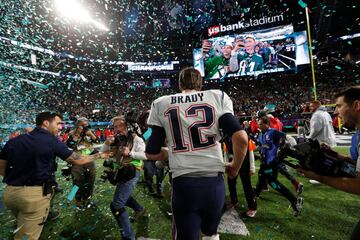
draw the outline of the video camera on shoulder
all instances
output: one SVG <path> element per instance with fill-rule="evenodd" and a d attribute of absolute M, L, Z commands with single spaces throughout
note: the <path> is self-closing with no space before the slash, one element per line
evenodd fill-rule
<path fill-rule="evenodd" d="M 338 153 L 326 147 L 320 145 L 320 143 L 316 140 L 309 139 L 307 142 L 301 143 L 294 146 L 291 146 L 287 144 L 281 147 L 278 153 L 278 159 L 286 164 L 291 167 L 296 169 L 300 167 L 306 170 L 312 171 L 320 175 L 326 176 L 341 177 L 356 177 L 356 163 L 349 158 L 347 159 L 339 159 Z M 294 164 L 286 158 L 291 157 L 297 160 L 297 164 Z"/>

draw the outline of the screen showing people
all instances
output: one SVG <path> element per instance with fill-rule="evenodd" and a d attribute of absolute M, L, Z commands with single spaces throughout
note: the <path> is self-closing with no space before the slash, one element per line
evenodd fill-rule
<path fill-rule="evenodd" d="M 251 75 L 256 75 L 264 73 L 285 71 L 295 69 L 297 65 L 309 63 L 308 52 L 305 32 L 293 32 L 293 27 L 289 25 L 280 27 L 251 32 L 224 36 L 203 40 L 202 44 L 202 48 L 194 49 L 194 67 L 199 70 L 205 79 L 222 79 L 228 77 Z"/>

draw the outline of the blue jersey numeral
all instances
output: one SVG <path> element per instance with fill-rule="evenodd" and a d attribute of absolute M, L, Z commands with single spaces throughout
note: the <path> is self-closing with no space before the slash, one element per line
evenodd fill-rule
<path fill-rule="evenodd" d="M 211 128 L 215 122 L 214 108 L 210 105 L 206 104 L 202 104 L 200 105 L 193 105 L 188 108 L 185 112 L 186 121 L 187 120 L 200 115 L 198 114 L 202 114 L 202 120 L 195 121 L 190 124 L 187 130 L 188 131 L 189 141 L 192 150 L 197 150 L 207 148 L 212 146 L 216 144 L 215 135 L 209 135 L 203 136 L 202 131 L 203 130 Z M 189 151 L 189 144 L 185 144 L 183 131 L 182 124 L 179 112 L 179 107 L 174 107 L 169 109 L 165 112 L 165 116 L 167 116 L 169 120 L 173 142 L 173 151 L 178 152 Z"/>

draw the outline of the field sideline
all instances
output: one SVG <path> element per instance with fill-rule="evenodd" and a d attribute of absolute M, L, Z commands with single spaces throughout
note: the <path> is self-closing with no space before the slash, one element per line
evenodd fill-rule
<path fill-rule="evenodd" d="M 273 190 L 263 193 L 258 201 L 258 211 L 256 217 L 252 219 L 243 219 L 250 233 L 247 237 L 228 234 L 221 234 L 221 239 L 227 240 L 244 239 L 307 239 L 332 240 L 349 239 L 351 233 L 360 216 L 360 197 L 335 190 L 323 185 L 311 185 L 307 179 L 297 176 L 305 184 L 305 189 L 302 195 L 305 200 L 302 214 L 298 217 L 293 217 L 288 201 Z M 66 192 L 56 195 L 54 201 L 54 207 L 62 213 L 57 220 L 46 224 L 40 239 L 120 239 L 118 227 L 109 209 L 114 187 L 108 183 L 100 183 L 99 178 L 102 172 L 102 162 L 98 161 L 98 177 L 96 181 L 94 200 L 96 207 L 83 210 L 76 209 L 73 204 L 66 200 L 66 194 L 71 190 L 71 181 L 66 181 L 60 174 L 60 169 L 57 173 L 59 184 Z M 134 195 L 137 200 L 147 208 L 146 215 L 132 224 L 137 236 L 159 239 L 171 239 L 171 218 L 166 211 L 170 209 L 168 184 L 166 181 L 165 190 L 166 199 L 161 200 L 147 195 L 144 183 L 141 178 Z M 15 220 L 9 211 L 2 211 L 0 215 L 0 239 L 11 239 L 12 233 L 15 229 Z M 238 190 L 240 205 L 237 211 L 242 214 L 246 209 L 242 189 L 241 182 L 239 181 Z M 291 183 L 280 175 L 280 180 L 286 185 L 293 190 Z M 349 147 L 337 147 L 338 151 L 347 154 Z M 252 179 L 254 185 L 258 179 L 254 175 Z M 66 164 L 60 161 L 59 169 Z M 3 187 L 0 183 L 1 195 Z"/>

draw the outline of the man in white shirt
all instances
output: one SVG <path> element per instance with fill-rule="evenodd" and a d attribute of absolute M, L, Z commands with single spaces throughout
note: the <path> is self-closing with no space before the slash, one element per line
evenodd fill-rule
<path fill-rule="evenodd" d="M 344 126 L 348 128 L 354 128 L 360 131 L 360 85 L 357 85 L 335 95 L 336 99 L 336 108 L 335 112 L 339 113 L 339 116 L 343 122 Z M 360 195 L 360 153 L 360 145 L 357 146 L 358 157 L 356 167 L 357 174 L 355 178 L 341 177 L 322 176 L 310 171 L 301 169 L 297 170 L 302 173 L 307 177 L 316 180 L 339 190 L 358 195 Z M 351 240 L 358 240 L 360 235 L 360 221 L 359 221 L 352 234 Z M 341 157 L 341 154 L 337 154 Z"/>
<path fill-rule="evenodd" d="M 324 143 L 331 147 L 336 147 L 336 139 L 334 130 L 331 116 L 330 115 L 326 110 L 325 106 L 321 106 L 321 102 L 316 100 L 317 101 L 313 101 L 310 105 L 310 111 L 313 113 L 310 122 L 310 133 L 309 138 L 318 140 L 320 143 Z"/>
<path fill-rule="evenodd" d="M 320 144 L 324 143 L 331 147 L 332 148 L 336 146 L 336 139 L 334 130 L 331 116 L 330 115 L 326 110 L 325 106 L 321 106 L 321 102 L 317 100 L 316 100 L 310 103 L 310 111 L 313 113 L 310 122 L 310 133 L 309 138 L 318 140 Z M 309 182 L 313 184 L 319 184 L 319 182 L 315 180 L 311 179 Z"/>

